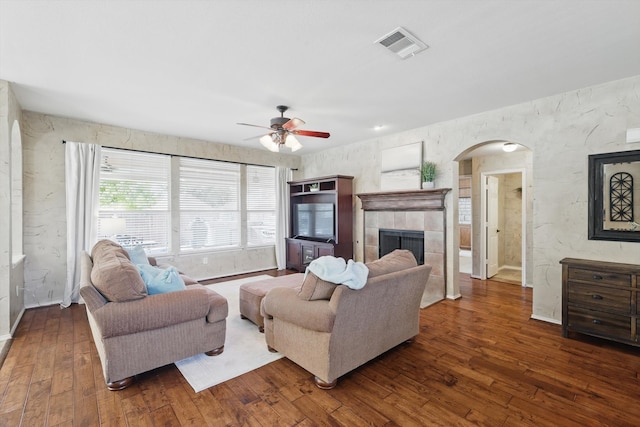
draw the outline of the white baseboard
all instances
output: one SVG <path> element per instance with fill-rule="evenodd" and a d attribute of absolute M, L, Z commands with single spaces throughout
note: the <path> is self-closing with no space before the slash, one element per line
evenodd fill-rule
<path fill-rule="evenodd" d="M 33 304 L 25 306 L 25 309 L 37 308 L 42 307 L 48 307 L 54 305 L 60 305 L 62 302 L 62 300 L 57 300 L 53 301 L 49 301 L 49 303 L 47 304 Z"/>
<path fill-rule="evenodd" d="M 23 308 L 18 315 L 13 325 L 11 327 L 10 332 L 11 333 L 0 336 L 0 341 L 3 341 L 7 340 L 12 339 L 19 324 L 22 317 L 23 317 L 25 310 L 25 308 Z"/>
<path fill-rule="evenodd" d="M 531 315 L 531 319 L 538 320 L 554 324 L 561 325 L 562 323 L 561 321 L 556 319 L 550 318 L 533 314 Z"/>
<path fill-rule="evenodd" d="M 20 322 L 22 317 L 23 317 L 25 310 L 25 308 L 23 308 L 18 315 L 15 322 L 11 329 L 11 335 L 12 337 L 15 333 Z"/>
<path fill-rule="evenodd" d="M 462 296 L 459 292 L 458 294 L 452 295 L 448 295 L 447 294 L 446 299 L 452 300 L 456 300 L 461 298 Z"/>

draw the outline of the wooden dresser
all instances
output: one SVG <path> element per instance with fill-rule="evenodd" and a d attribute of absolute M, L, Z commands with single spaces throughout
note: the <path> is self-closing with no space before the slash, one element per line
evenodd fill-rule
<path fill-rule="evenodd" d="M 569 330 L 633 345 L 640 346 L 639 328 L 640 318 L 638 306 L 640 279 L 640 265 L 567 258 L 561 260 L 563 289 L 562 298 L 562 335 L 567 338 Z"/>

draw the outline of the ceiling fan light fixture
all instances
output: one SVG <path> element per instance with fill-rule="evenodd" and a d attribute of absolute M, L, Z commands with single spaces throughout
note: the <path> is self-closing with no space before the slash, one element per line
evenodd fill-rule
<path fill-rule="evenodd" d="M 295 117 L 291 119 L 284 117 L 284 112 L 288 110 L 288 106 L 279 105 L 275 108 L 280 112 L 281 116 L 272 118 L 270 123 L 270 127 L 263 126 L 246 123 L 236 123 L 239 125 L 269 129 L 269 133 L 259 138 L 261 145 L 273 152 L 279 152 L 281 144 L 295 152 L 303 147 L 294 135 L 299 135 L 307 137 L 326 138 L 330 137 L 330 133 L 326 132 L 296 129 L 300 126 L 305 124 L 305 121 Z"/>
<path fill-rule="evenodd" d="M 259 140 L 262 145 L 269 150 L 273 152 L 279 152 L 279 144 L 278 144 L 273 140 L 272 135 L 268 134 L 263 136 L 262 136 Z"/>
<path fill-rule="evenodd" d="M 502 147 L 503 151 L 508 152 L 512 152 L 514 151 L 518 148 L 518 144 L 517 144 L 510 142 L 506 142 L 508 143 L 504 143 Z"/>
<path fill-rule="evenodd" d="M 285 146 L 286 146 L 291 149 L 292 153 L 302 148 L 303 147 L 299 141 L 295 137 L 295 136 L 290 134 L 286 136 L 285 142 Z"/>

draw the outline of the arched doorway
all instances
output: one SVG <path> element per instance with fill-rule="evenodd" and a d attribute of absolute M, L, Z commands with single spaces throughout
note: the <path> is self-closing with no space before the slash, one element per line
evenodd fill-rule
<path fill-rule="evenodd" d="M 465 273 L 476 279 L 485 279 L 498 272 L 499 276 L 493 276 L 497 281 L 503 269 L 502 280 L 527 286 L 532 285 L 532 253 L 531 249 L 532 229 L 532 201 L 531 182 L 532 152 L 525 145 L 502 140 L 494 140 L 480 143 L 466 149 L 455 158 L 454 185 L 458 186 L 459 199 L 465 198 L 465 204 L 458 204 L 458 214 L 453 218 L 459 235 L 464 237 L 464 227 L 469 226 L 469 259 L 464 259 L 465 255 L 456 244 L 453 256 L 458 258 L 459 271 L 470 265 Z M 496 185 L 493 210 L 488 196 L 491 185 Z M 505 144 L 515 146 L 515 150 L 507 153 L 504 149 Z M 469 182 L 469 190 L 461 188 L 463 178 Z M 520 273 L 514 277 L 514 272 Z M 491 267 L 495 271 L 488 271 Z"/>

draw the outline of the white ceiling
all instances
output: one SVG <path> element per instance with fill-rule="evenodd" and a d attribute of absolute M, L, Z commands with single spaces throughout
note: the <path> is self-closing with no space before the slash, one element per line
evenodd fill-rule
<path fill-rule="evenodd" d="M 257 139 L 243 140 L 261 134 L 260 129 L 235 125 L 238 121 L 268 126 L 280 103 L 292 107 L 286 116 L 306 120 L 305 129 L 331 132 L 329 140 L 299 137 L 304 148 L 295 154 L 305 154 L 497 108 L 626 77 L 640 75 L 640 0 L 464 0 L 367 0 L 313 1 L 309 0 L 123 1 L 34 1 L 0 0 L 0 78 L 11 82 L 22 109 L 166 134 L 261 148 Z M 412 58 L 402 60 L 373 42 L 401 25 L 431 47 Z"/>

